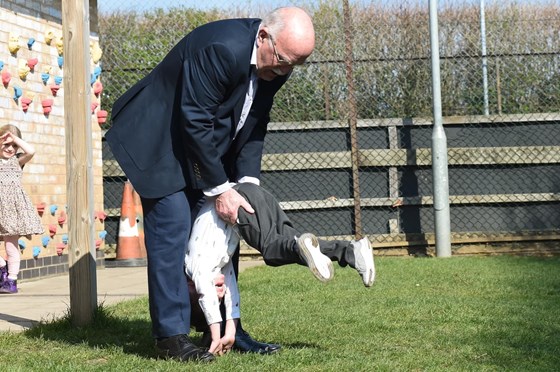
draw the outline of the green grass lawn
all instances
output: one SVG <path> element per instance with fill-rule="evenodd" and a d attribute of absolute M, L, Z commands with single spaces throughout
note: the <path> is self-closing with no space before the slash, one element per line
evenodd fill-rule
<path fill-rule="evenodd" d="M 0 333 L 0 371 L 167 371 L 192 370 L 245 371 L 560 371 L 560 258 L 499 257 L 411 258 L 377 258 L 377 281 L 372 288 L 366 289 L 354 269 L 336 267 L 334 280 L 325 284 L 316 281 L 305 267 L 293 265 L 279 268 L 257 267 L 243 272 L 240 277 L 242 318 L 245 327 L 256 339 L 282 344 L 282 353 L 270 356 L 231 353 L 208 365 L 187 364 L 156 359 L 150 332 L 147 298 L 128 301 L 109 307 L 101 307 L 92 326 L 81 329 L 73 328 L 66 319 L 40 325 L 23 333 Z M 200 335 L 193 333 L 195 342 Z"/>

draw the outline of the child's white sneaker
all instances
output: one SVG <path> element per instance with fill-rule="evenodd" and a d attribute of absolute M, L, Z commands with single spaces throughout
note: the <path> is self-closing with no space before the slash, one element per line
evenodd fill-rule
<path fill-rule="evenodd" d="M 375 280 L 375 268 L 372 248 L 368 238 L 364 238 L 358 241 L 353 241 L 351 244 L 353 249 L 355 260 L 355 268 L 362 277 L 363 282 L 366 287 L 372 286 Z"/>
<path fill-rule="evenodd" d="M 323 282 L 331 280 L 334 275 L 334 269 L 330 258 L 321 253 L 318 240 L 316 236 L 310 233 L 304 233 L 297 239 L 297 243 L 301 257 L 302 257 L 311 271 L 317 279 Z"/>

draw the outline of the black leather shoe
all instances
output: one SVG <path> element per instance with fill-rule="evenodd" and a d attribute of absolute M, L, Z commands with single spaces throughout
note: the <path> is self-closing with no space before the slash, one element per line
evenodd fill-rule
<path fill-rule="evenodd" d="M 215 359 L 214 355 L 201 348 L 197 347 L 186 334 L 179 335 L 156 340 L 156 351 L 160 357 L 169 358 L 187 362 L 192 361 L 209 362 Z"/>
<path fill-rule="evenodd" d="M 236 332 L 234 345 L 233 346 L 233 350 L 236 350 L 240 352 L 246 353 L 269 354 L 273 354 L 279 352 L 282 346 L 276 344 L 272 344 L 259 342 L 253 339 L 247 332 L 242 329 L 238 328 Z"/>

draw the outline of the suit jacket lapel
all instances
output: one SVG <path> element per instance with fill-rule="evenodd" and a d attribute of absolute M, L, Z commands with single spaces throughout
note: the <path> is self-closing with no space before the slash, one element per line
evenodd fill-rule
<path fill-rule="evenodd" d="M 287 77 L 278 78 L 270 82 L 262 80 L 259 80 L 256 95 L 243 127 L 235 139 L 232 145 L 234 153 L 238 153 L 242 147 L 248 140 L 256 125 L 265 125 L 268 123 L 269 119 L 268 115 L 272 106 L 274 95 L 287 79 Z"/>
<path fill-rule="evenodd" d="M 238 101 L 234 107 L 233 114 L 233 127 L 231 131 L 231 138 L 234 138 L 236 129 L 239 122 L 244 104 L 247 91 L 248 91 L 251 75 L 255 67 L 250 64 L 249 78 L 245 83 L 243 89 L 243 93 Z M 260 27 L 260 22 L 254 22 L 252 25 L 252 29 L 254 33 L 255 38 L 258 31 L 259 25 Z"/>
<path fill-rule="evenodd" d="M 249 87 L 250 78 L 245 84 L 240 98 L 237 102 L 234 107 L 233 114 L 233 121 L 232 125 L 230 138 L 233 139 L 235 135 L 236 129 L 240 119 L 244 104 L 247 91 Z M 243 130 L 247 123 L 246 121 Z"/>

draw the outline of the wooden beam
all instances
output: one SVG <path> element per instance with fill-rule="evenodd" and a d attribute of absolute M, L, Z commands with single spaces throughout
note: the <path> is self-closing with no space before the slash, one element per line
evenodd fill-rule
<path fill-rule="evenodd" d="M 477 195 L 450 195 L 450 205 L 465 205 L 500 204 L 543 203 L 560 202 L 560 193 L 532 193 L 530 194 L 499 194 Z M 339 199 L 333 197 L 323 200 L 284 201 L 279 203 L 282 209 L 286 211 L 298 211 L 324 209 L 332 209 L 349 208 L 354 205 L 354 201 L 350 198 L 343 198 Z M 430 196 L 420 196 L 416 197 L 361 198 L 361 207 L 381 208 L 386 207 L 398 208 L 404 206 L 429 206 L 433 205 L 433 198 Z M 109 208 L 105 210 L 109 217 L 119 217 L 121 212 L 119 208 Z"/>
<path fill-rule="evenodd" d="M 501 243 L 506 243 L 536 241 L 549 241 L 560 240 L 560 230 L 553 231 L 528 231 L 523 233 L 513 232 L 496 233 L 476 232 L 451 233 L 451 238 L 452 244 Z M 433 233 L 427 233 L 423 234 L 419 233 L 417 234 L 377 234 L 369 236 L 372 243 L 372 247 L 377 248 L 403 247 L 435 245 L 435 238 Z"/>
<path fill-rule="evenodd" d="M 491 233 L 479 232 L 451 233 L 451 243 L 461 249 L 462 245 L 478 244 L 493 245 L 521 243 L 556 242 L 560 242 L 560 230 L 552 231 L 529 231 L 522 233 L 510 232 L 512 233 Z M 372 248 L 376 250 L 376 255 L 383 255 L 385 250 L 389 250 L 404 249 L 395 255 L 408 255 L 406 248 L 435 246 L 435 238 L 433 233 L 419 234 L 371 234 L 367 235 L 372 244 Z M 241 241 L 241 256 L 260 256 L 259 252 L 253 248 L 247 245 L 245 241 Z M 350 240 L 354 239 L 354 235 L 341 235 L 339 236 L 318 236 L 318 238 L 326 240 Z M 504 250 L 499 248 L 489 248 L 485 253 L 489 254 L 493 251 Z"/>
<path fill-rule="evenodd" d="M 65 64 L 64 69 L 64 109 L 66 149 L 67 197 L 69 224 L 69 249 L 70 315 L 74 326 L 85 326 L 92 322 L 97 303 L 96 268 L 96 254 L 94 241 L 93 196 L 93 171 L 90 100 L 91 90 L 89 83 L 90 71 L 89 42 L 89 0 L 63 0 L 62 5 L 63 39 Z"/>
<path fill-rule="evenodd" d="M 550 113 L 513 114 L 509 115 L 483 115 L 461 116 L 451 116 L 443 117 L 443 125 L 470 125 L 485 124 L 506 123 L 533 124 L 545 122 L 560 122 L 560 114 L 555 111 Z M 348 123 L 343 120 L 329 120 L 325 121 L 287 122 L 273 122 L 268 125 L 268 131 L 272 132 L 277 131 L 286 131 L 338 129 L 348 129 Z M 432 125 L 432 118 L 428 117 L 416 117 L 412 118 L 396 118 L 374 119 L 361 119 L 357 121 L 358 128 L 366 128 L 399 126 L 427 126 Z"/>
<path fill-rule="evenodd" d="M 351 153 L 349 152 L 324 152 L 302 153 L 274 154 L 264 154 L 261 162 L 263 171 L 294 170 L 322 169 L 345 168 L 351 168 Z"/>
<path fill-rule="evenodd" d="M 560 164 L 560 146 L 520 146 L 516 147 L 461 148 L 448 148 L 448 160 L 450 166 L 461 165 L 505 165 L 534 164 Z M 262 160 L 262 171 L 285 171 L 321 169 L 351 169 L 351 152 L 314 152 L 310 153 L 264 154 Z M 391 167 L 414 166 L 431 166 L 431 149 L 427 148 L 417 149 L 382 149 L 360 150 L 360 167 Z M 107 177 L 125 177 L 116 160 L 103 160 L 103 174 Z"/>
<path fill-rule="evenodd" d="M 106 177 L 125 177 L 125 175 L 120 166 L 116 160 L 103 160 L 103 176 Z"/>
<path fill-rule="evenodd" d="M 522 164 L 543 164 L 560 163 L 560 146 L 517 146 L 513 147 L 492 147 L 470 148 L 448 148 L 449 165 L 492 165 L 511 164 L 515 165 Z"/>
<path fill-rule="evenodd" d="M 449 165 L 492 165 L 545 164 L 560 163 L 560 146 L 518 146 L 513 147 L 461 148 L 448 148 L 448 157 Z M 262 157 L 262 171 L 273 171 L 351 168 L 351 152 L 334 152 L 291 153 L 285 154 L 267 154 Z M 372 149 L 359 151 L 360 167 L 386 167 L 409 166 L 431 166 L 431 148 L 419 148 L 417 149 Z"/>
<path fill-rule="evenodd" d="M 497 204 L 520 203 L 538 203 L 560 202 L 560 193 L 531 193 L 529 194 L 498 194 L 476 195 L 450 195 L 450 204 L 454 205 L 475 204 Z M 323 209 L 332 209 L 352 207 L 353 203 L 352 198 L 339 199 L 333 198 L 322 200 L 286 201 L 279 203 L 282 209 L 288 211 Z M 416 197 L 376 198 L 362 198 L 361 206 L 366 207 L 391 207 L 395 208 L 405 206 L 429 206 L 433 205 L 433 200 L 432 196 L 420 196 Z"/>

